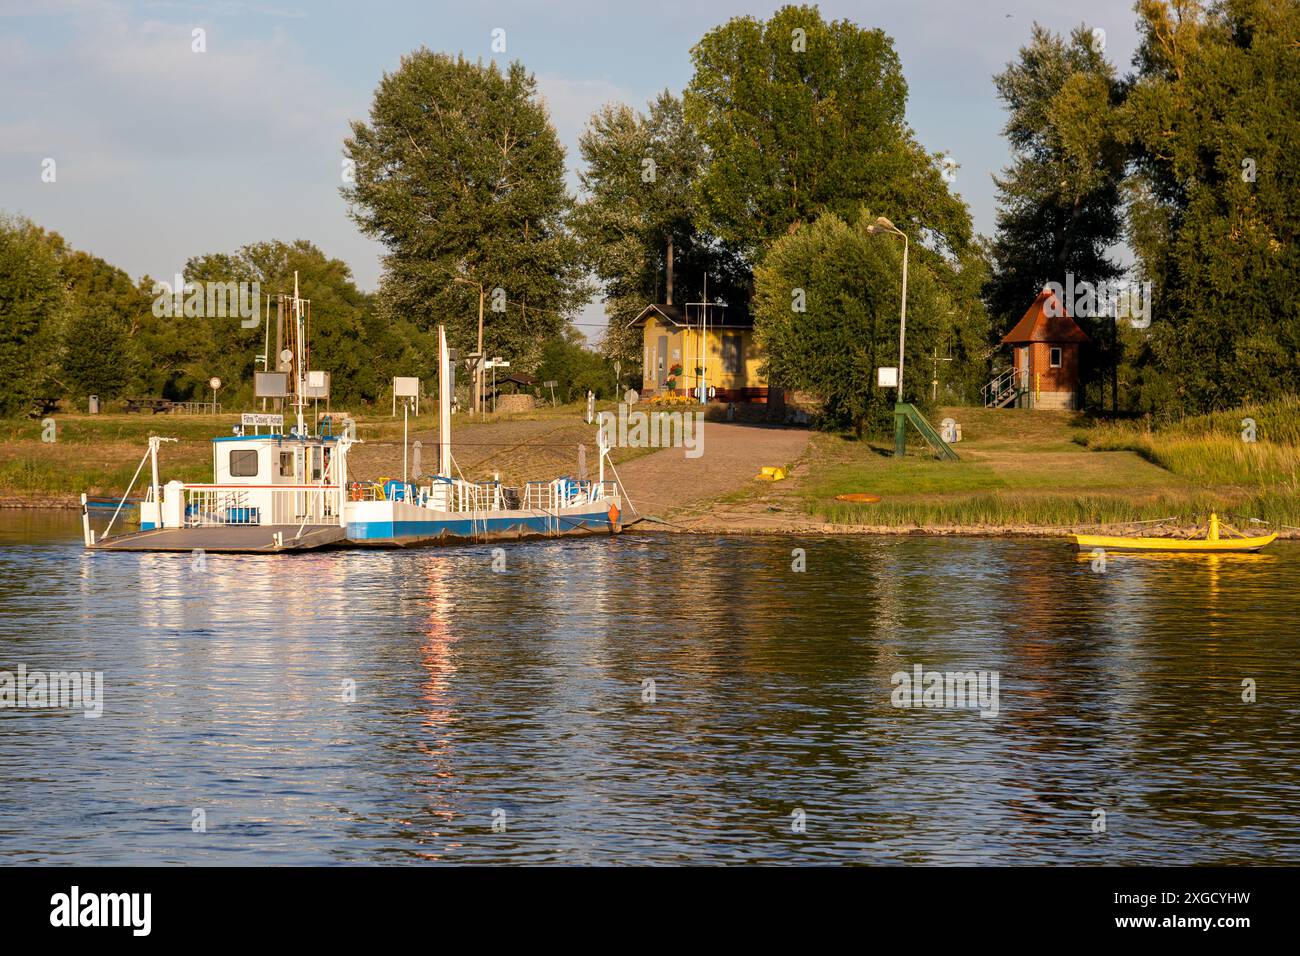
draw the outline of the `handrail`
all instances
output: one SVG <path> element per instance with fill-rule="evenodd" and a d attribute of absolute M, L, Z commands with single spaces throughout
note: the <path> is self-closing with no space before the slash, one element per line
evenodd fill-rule
<path fill-rule="evenodd" d="M 981 388 L 983 403 L 986 407 L 1000 403 L 1013 394 L 1027 386 L 1027 372 L 1014 367 L 999 374 Z"/>

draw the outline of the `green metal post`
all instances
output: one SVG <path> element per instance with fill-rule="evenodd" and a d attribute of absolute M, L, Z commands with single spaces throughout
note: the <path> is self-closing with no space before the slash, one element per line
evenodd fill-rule
<path fill-rule="evenodd" d="M 894 435 L 894 442 L 895 446 L 894 457 L 899 458 L 905 457 L 906 451 L 906 406 L 901 403 L 896 403 L 894 415 L 895 420 Z"/>

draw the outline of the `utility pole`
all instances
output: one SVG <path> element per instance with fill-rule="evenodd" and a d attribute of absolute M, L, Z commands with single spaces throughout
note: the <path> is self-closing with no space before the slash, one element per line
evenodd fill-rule
<path fill-rule="evenodd" d="M 474 371 L 474 391 L 472 407 L 475 414 L 481 413 L 482 397 L 483 347 L 484 325 L 485 291 L 483 283 L 463 277 L 458 276 L 452 281 L 462 283 L 477 287 L 479 291 L 479 311 L 478 318 L 477 355 Z"/>
<path fill-rule="evenodd" d="M 940 358 L 937 344 L 934 349 L 932 364 L 932 400 L 937 400 L 937 387 L 939 383 L 937 375 L 937 370 L 939 362 L 950 362 L 954 360 L 950 357 Z"/>
<path fill-rule="evenodd" d="M 904 353 L 905 339 L 907 291 L 909 241 L 907 234 L 885 217 L 880 215 L 873 225 L 868 226 L 867 231 L 872 234 L 889 233 L 902 237 L 904 244 L 904 252 L 902 268 L 902 291 L 900 309 L 900 329 L 898 375 L 896 402 L 901 404 L 903 397 Z"/>

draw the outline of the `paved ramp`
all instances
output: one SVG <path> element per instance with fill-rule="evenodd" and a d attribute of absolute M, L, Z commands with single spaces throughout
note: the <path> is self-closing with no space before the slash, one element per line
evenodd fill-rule
<path fill-rule="evenodd" d="M 704 422 L 703 454 L 697 458 L 687 458 L 683 448 L 668 448 L 619 465 L 618 470 L 631 505 L 637 514 L 662 517 L 703 511 L 711 501 L 751 484 L 762 466 L 786 466 L 802 455 L 809 440 L 809 431 L 802 429 L 733 423 Z"/>

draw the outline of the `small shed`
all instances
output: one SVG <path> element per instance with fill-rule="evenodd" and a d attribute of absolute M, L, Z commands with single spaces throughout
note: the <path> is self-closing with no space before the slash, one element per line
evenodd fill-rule
<path fill-rule="evenodd" d="M 535 384 L 534 378 L 524 373 L 512 372 L 511 374 L 497 377 L 496 382 L 498 394 L 524 393 L 526 389 L 531 391 Z M 510 392 L 505 392 L 506 386 L 511 386 Z"/>
<path fill-rule="evenodd" d="M 1012 347 L 1012 370 L 1004 376 L 1012 387 L 994 391 L 1004 398 L 995 404 L 1032 408 L 1073 410 L 1081 407 L 1080 362 L 1080 347 L 1091 340 L 1067 312 L 1064 304 L 1051 288 L 1045 288 L 1017 324 L 1002 338 L 1001 343 Z"/>

